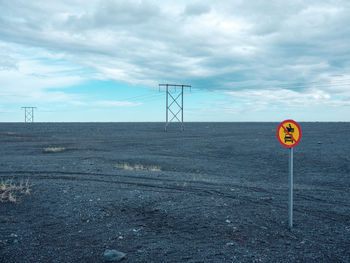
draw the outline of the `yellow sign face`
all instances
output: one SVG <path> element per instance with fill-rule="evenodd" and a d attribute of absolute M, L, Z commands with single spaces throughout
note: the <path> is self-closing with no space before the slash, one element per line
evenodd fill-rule
<path fill-rule="evenodd" d="M 296 146 L 300 141 L 302 133 L 299 124 L 292 120 L 284 120 L 278 127 L 277 132 L 277 136 L 279 141 L 284 147 L 291 148 Z"/>

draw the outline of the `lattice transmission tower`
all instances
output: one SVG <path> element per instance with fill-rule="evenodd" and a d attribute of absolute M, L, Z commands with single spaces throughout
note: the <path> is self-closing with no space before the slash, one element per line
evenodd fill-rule
<path fill-rule="evenodd" d="M 159 88 L 164 87 L 166 88 L 166 117 L 165 130 L 167 133 L 169 123 L 173 121 L 174 120 L 181 124 L 181 130 L 184 131 L 184 88 L 190 88 L 191 90 L 191 85 L 187 85 L 167 84 L 159 84 Z M 181 116 L 178 115 L 181 114 Z"/>
<path fill-rule="evenodd" d="M 33 123 L 34 121 L 34 109 L 36 109 L 36 107 L 22 107 L 20 108 L 24 109 L 24 118 L 25 116 L 24 121 L 26 123 Z"/>

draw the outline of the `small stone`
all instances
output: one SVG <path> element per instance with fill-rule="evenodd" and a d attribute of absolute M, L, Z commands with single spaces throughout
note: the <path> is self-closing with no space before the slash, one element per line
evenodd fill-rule
<path fill-rule="evenodd" d="M 108 249 L 104 251 L 104 261 L 107 262 L 117 262 L 123 260 L 125 258 L 126 254 L 122 252 L 115 250 L 108 250 Z"/>
<path fill-rule="evenodd" d="M 142 227 L 138 228 L 140 229 L 133 229 L 132 231 L 136 233 L 140 231 L 141 229 L 142 231 Z"/>

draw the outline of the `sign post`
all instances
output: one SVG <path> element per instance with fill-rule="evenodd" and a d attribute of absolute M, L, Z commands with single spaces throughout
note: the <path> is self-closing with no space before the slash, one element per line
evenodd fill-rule
<path fill-rule="evenodd" d="M 301 129 L 298 123 L 292 120 L 286 120 L 281 122 L 277 130 L 277 137 L 282 146 L 289 148 L 289 227 L 293 229 L 293 148 L 299 144 L 302 134 Z"/>
<path fill-rule="evenodd" d="M 289 151 L 289 227 L 292 228 L 293 226 L 293 148 L 290 148 Z"/>

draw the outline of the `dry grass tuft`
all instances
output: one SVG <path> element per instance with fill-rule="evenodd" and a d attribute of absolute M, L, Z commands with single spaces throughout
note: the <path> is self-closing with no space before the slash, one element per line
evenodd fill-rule
<path fill-rule="evenodd" d="M 55 153 L 64 151 L 67 149 L 64 147 L 48 147 L 46 148 L 45 148 L 42 150 L 46 153 Z"/>
<path fill-rule="evenodd" d="M 139 164 L 131 165 L 128 163 L 118 163 L 120 164 L 116 164 L 115 167 L 116 168 L 127 170 L 145 170 L 154 172 L 158 172 L 161 171 L 161 168 L 157 166 L 146 166 Z"/>
<path fill-rule="evenodd" d="M 13 183 L 12 180 L 1 181 L 0 184 L 0 202 L 11 202 L 15 203 L 15 202 L 19 201 L 19 197 L 23 194 L 27 195 L 30 194 L 30 186 L 28 178 L 25 183 L 22 181 L 18 184 Z"/>

